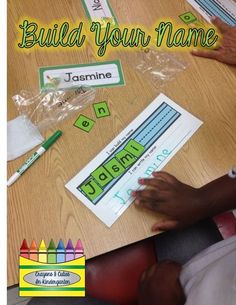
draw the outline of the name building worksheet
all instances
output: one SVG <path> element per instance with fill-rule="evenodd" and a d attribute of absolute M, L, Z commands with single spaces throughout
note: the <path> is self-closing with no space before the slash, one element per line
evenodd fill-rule
<path fill-rule="evenodd" d="M 65 186 L 100 219 L 109 227 L 116 221 L 129 206 L 133 200 L 131 192 L 139 188 L 138 179 L 141 177 L 150 177 L 153 171 L 160 171 L 165 165 L 197 130 L 202 125 L 201 121 L 179 106 L 166 96 L 161 94 L 135 119 L 109 144 L 83 169 L 73 178 Z"/>

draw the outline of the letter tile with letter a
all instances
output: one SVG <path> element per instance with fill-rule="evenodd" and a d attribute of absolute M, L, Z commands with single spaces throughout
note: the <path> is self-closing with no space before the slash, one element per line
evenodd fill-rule
<path fill-rule="evenodd" d="M 113 178 L 111 174 L 102 166 L 101 166 L 97 168 L 91 175 L 101 187 L 103 187 L 109 183 L 109 182 L 113 180 Z"/>

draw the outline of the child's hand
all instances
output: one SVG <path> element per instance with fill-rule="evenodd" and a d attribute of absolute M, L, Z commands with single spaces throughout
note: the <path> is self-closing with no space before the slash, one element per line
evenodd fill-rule
<path fill-rule="evenodd" d="M 181 269 L 181 265 L 174 262 L 167 261 L 160 263 L 154 265 L 148 270 L 144 272 L 140 282 L 138 297 L 138 305 L 183 305 L 185 302 L 185 298 L 184 293 L 179 281 L 179 277 Z"/>
<path fill-rule="evenodd" d="M 147 179 L 139 179 L 139 184 L 146 186 L 146 189 L 140 191 L 136 191 L 132 193 L 135 199 L 135 204 L 141 207 L 146 208 L 165 215 L 168 216 L 168 220 L 164 220 L 153 225 L 152 230 L 154 231 L 175 229 L 185 227 L 194 223 L 210 215 L 210 211 L 208 209 L 208 205 L 203 197 L 201 189 L 197 189 L 185 184 L 184 184 L 168 173 L 162 172 L 153 172 L 153 178 Z"/>

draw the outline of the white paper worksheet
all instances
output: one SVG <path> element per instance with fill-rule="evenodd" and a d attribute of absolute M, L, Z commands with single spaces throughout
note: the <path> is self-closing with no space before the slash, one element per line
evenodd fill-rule
<path fill-rule="evenodd" d="M 217 16 L 221 18 L 224 22 L 230 24 L 228 25 L 235 26 L 236 24 L 236 3 L 232 0 L 187 0 L 208 22 L 212 16 Z"/>
<path fill-rule="evenodd" d="M 160 171 L 196 131 L 201 126 L 202 122 L 163 94 L 161 94 L 139 115 L 109 144 L 86 166 L 74 177 L 66 184 L 66 188 L 70 191 L 103 222 L 109 227 L 116 221 L 129 206 L 132 202 L 131 191 L 139 188 L 138 177 L 150 177 L 153 171 Z"/>
<path fill-rule="evenodd" d="M 103 25 L 105 26 L 106 25 L 106 21 L 110 22 L 114 24 L 118 22 L 117 21 L 113 11 L 108 0 L 82 0 L 82 3 L 84 7 L 87 17 L 93 21 L 98 21 Z M 104 25 L 103 22 L 103 21 L 105 21 Z"/>

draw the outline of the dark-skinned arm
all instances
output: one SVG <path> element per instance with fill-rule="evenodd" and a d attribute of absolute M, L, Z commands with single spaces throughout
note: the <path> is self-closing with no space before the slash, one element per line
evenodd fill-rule
<path fill-rule="evenodd" d="M 136 191 L 131 194 L 135 197 L 135 202 L 138 206 L 149 209 L 168 216 L 168 219 L 155 223 L 152 228 L 152 231 L 177 229 L 188 226 L 202 219 L 213 216 L 222 212 L 236 208 L 236 179 L 233 179 L 226 175 L 215 180 L 207 184 L 200 188 L 195 188 L 181 182 L 171 175 L 164 172 L 153 172 L 153 178 L 145 179 L 140 179 L 139 183 L 147 188 L 141 191 Z"/>

